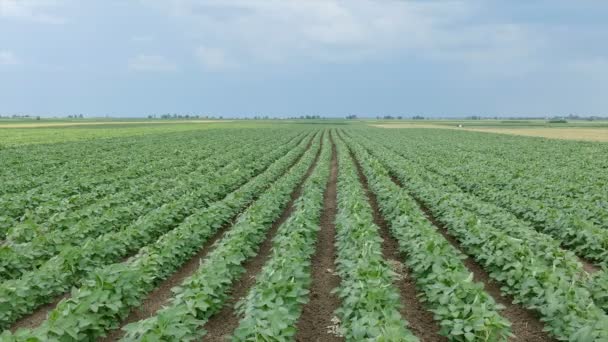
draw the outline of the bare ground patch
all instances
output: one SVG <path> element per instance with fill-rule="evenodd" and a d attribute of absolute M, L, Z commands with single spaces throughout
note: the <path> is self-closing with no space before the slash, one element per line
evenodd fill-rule
<path fill-rule="evenodd" d="M 608 142 L 608 129 L 604 128 L 579 128 L 575 127 L 567 128 L 501 128 L 465 127 L 459 128 L 454 126 L 427 124 L 418 124 L 396 123 L 394 124 L 375 124 L 370 126 L 385 128 L 426 128 L 460 130 L 479 132 L 526 136 L 565 140 L 595 141 L 600 142 Z"/>

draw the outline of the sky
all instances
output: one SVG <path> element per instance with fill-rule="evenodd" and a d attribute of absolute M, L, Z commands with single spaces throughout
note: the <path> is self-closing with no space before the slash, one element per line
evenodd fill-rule
<path fill-rule="evenodd" d="M 81 113 L 87 116 L 139 116 L 168 113 L 233 116 L 283 116 L 316 115 L 341 117 L 351 114 L 374 117 L 378 115 L 453 117 L 472 115 L 499 116 L 608 115 L 608 1 L 512 0 L 499 1 L 379 0 L 0 0 L 0 114 L 21 114 L 59 116 Z"/>

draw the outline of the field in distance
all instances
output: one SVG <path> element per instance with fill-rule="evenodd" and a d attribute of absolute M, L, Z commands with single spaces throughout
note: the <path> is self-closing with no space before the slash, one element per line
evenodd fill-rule
<path fill-rule="evenodd" d="M 422 128 L 455 129 L 492 133 L 518 135 L 558 139 L 575 140 L 608 142 L 608 121 L 594 121 L 572 120 L 565 123 L 549 123 L 544 120 L 409 120 L 405 121 L 386 121 L 370 122 L 371 125 L 383 128 Z"/>

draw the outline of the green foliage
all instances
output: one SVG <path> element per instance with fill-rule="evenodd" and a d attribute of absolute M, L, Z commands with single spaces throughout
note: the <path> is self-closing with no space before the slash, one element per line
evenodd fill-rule
<path fill-rule="evenodd" d="M 337 312 L 341 325 L 340 330 L 348 341 L 372 340 L 379 341 L 415 341 L 419 340 L 406 328 L 407 323 L 398 312 L 401 305 L 398 291 L 393 285 L 396 274 L 388 265 L 382 255 L 381 239 L 378 232 L 378 228 L 373 222 L 372 212 L 352 161 L 344 144 L 336 139 L 339 166 L 338 183 L 338 209 L 336 221 L 337 272 L 341 279 L 340 287 L 335 290 L 343 302 Z"/>
<path fill-rule="evenodd" d="M 17 280 L 4 283 L 0 289 L 2 305 L 14 309 L 0 311 L 4 315 L 1 320 L 8 323 L 36 306 L 65 291 L 76 279 L 83 284 L 69 299 L 62 301 L 47 322 L 36 331 L 52 330 L 55 324 L 64 324 L 64 320 L 75 321 L 72 312 L 86 309 L 92 291 L 102 291 L 108 299 L 117 296 L 121 299 L 123 286 L 127 288 L 135 287 L 141 290 L 131 300 L 139 300 L 159 281 L 165 278 L 196 252 L 197 248 L 210 236 L 244 207 L 254 196 L 265 188 L 279 175 L 283 173 L 305 148 L 306 142 L 301 142 L 300 146 L 282 158 L 262 174 L 254 178 L 245 185 L 219 202 L 213 203 L 204 209 L 196 211 L 183 222 L 172 216 L 178 207 L 172 206 L 161 208 L 153 220 L 140 220 L 135 227 L 104 238 L 82 248 L 71 249 L 51 259 L 41 268 Z M 102 320 L 97 313 L 91 311 L 92 318 L 81 312 L 77 317 L 98 323 L 104 327 L 87 333 L 96 336 L 112 325 L 103 325 L 105 321 L 117 321 L 131 306 L 123 302 L 119 312 Z M 161 236 L 156 242 L 140 250 L 138 254 L 127 262 L 128 267 L 124 268 L 122 263 L 102 267 L 127 251 L 151 243 L 157 236 Z M 289 150 L 290 145 L 286 145 L 256 161 L 257 168 L 268 164 Z M 96 280 L 105 278 L 107 274 L 125 274 L 116 279 L 115 292 L 108 289 Z M 246 179 L 251 177 L 250 171 L 245 168 L 221 176 L 238 181 L 237 172 L 244 172 Z M 133 283 L 137 277 L 131 273 L 137 273 L 143 277 Z"/>
<path fill-rule="evenodd" d="M 126 326 L 127 333 L 123 340 L 128 341 L 152 340 L 157 341 L 190 341 L 198 338 L 205 333 L 201 327 L 211 315 L 220 310 L 228 296 L 227 292 L 233 283 L 245 270 L 242 265 L 244 261 L 255 255 L 272 223 L 278 218 L 290 199 L 290 195 L 312 164 L 320 144 L 316 140 L 314 148 L 310 151 L 286 174 L 280 178 L 256 201 L 247 209 L 207 256 L 194 274 L 184 280 L 181 285 L 173 290 L 175 295 L 170 304 L 157 312 L 154 316 Z"/>
<path fill-rule="evenodd" d="M 409 267 L 415 279 L 417 288 L 423 293 L 425 302 L 432 310 L 441 327 L 440 333 L 454 341 L 505 341 L 511 336 L 510 323 L 499 315 L 498 310 L 502 308 L 483 290 L 483 285 L 472 281 L 472 275 L 462 263 L 463 255 L 452 247 L 424 216 L 413 199 L 402 189 L 392 182 L 386 169 L 376 160 L 371 157 L 365 150 L 348 138 L 349 146 L 357 157 L 368 180 L 371 189 L 376 195 L 383 214 L 390 222 L 391 233 L 397 240 Z"/>
<path fill-rule="evenodd" d="M 52 214 L 54 219 L 45 221 L 44 226 L 28 221 L 9 230 L 7 237 L 8 243 L 0 248 L 0 280 L 17 278 L 32 269 L 39 266 L 50 257 L 70 246 L 81 245 L 100 235 L 122 230 L 136 220 L 149 215 L 154 215 L 159 207 L 181 201 L 180 209 L 174 213 L 175 217 L 186 217 L 180 212 L 191 210 L 201 203 L 205 204 L 218 199 L 224 186 L 231 188 L 246 180 L 244 172 L 233 179 L 225 176 L 249 158 L 255 148 L 244 149 L 232 148 L 233 151 L 211 158 L 205 159 L 203 164 L 188 170 L 169 168 L 156 173 L 151 177 L 144 177 L 126 184 L 116 184 L 127 187 L 129 191 L 121 191 L 117 188 L 113 190 L 118 192 L 80 210 Z M 183 171 L 191 171 L 183 174 L 173 175 Z M 193 194 L 192 189 L 201 189 Z"/>
<path fill-rule="evenodd" d="M 508 233 L 481 220 L 459 197 L 447 192 L 441 183 L 428 183 L 408 175 L 409 163 L 403 157 L 367 140 L 364 144 L 370 153 L 382 161 L 416 197 L 420 198 L 459 241 L 469 255 L 474 258 L 489 272 L 490 276 L 502 284 L 502 291 L 513 296 L 517 302 L 531 309 L 538 311 L 549 332 L 559 339 L 576 341 L 603 340 L 608 338 L 608 316 L 595 304 L 586 279 L 573 277 L 567 267 L 562 267 L 560 263 L 562 259 L 557 259 L 552 262 L 543 256 L 544 251 L 526 238 L 537 233 L 530 229 L 520 229 L 515 236 L 515 230 Z M 558 247 L 547 238 L 548 244 Z"/>
<path fill-rule="evenodd" d="M 302 188 L 302 194 L 294 204 L 294 212 L 279 228 L 273 241 L 272 254 L 256 278 L 256 283 L 245 297 L 237 305 L 242 318 L 232 337 L 232 341 L 289 341 L 293 339 L 296 332 L 294 327 L 300 315 L 302 305 L 308 301 L 309 287 L 311 280 L 311 257 L 315 250 L 316 234 L 319 228 L 321 210 L 323 206 L 323 195 L 328 180 L 331 155 L 331 144 L 326 132 L 322 150 L 315 169 Z"/>

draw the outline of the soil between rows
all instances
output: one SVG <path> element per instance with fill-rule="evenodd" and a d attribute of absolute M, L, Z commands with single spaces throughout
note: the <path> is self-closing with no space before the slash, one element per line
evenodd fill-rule
<path fill-rule="evenodd" d="M 245 271 L 241 276 L 234 284 L 231 290 L 231 296 L 224 305 L 221 311 L 211 317 L 204 326 L 206 333 L 203 338 L 204 341 L 227 341 L 227 339 L 238 326 L 240 318 L 235 309 L 236 303 L 242 298 L 246 296 L 250 288 L 254 285 L 256 280 L 255 276 L 259 273 L 271 254 L 273 240 L 279 228 L 291 215 L 294 210 L 294 202 L 300 197 L 303 185 L 315 169 L 323 144 L 323 137 L 321 137 L 321 143 L 314 160 L 301 181 L 291 194 L 291 198 L 282 214 L 272 225 L 267 235 L 258 252 L 253 258 L 246 261 L 244 265 Z"/>
<path fill-rule="evenodd" d="M 22 328 L 27 329 L 31 329 L 36 327 L 46 320 L 48 313 L 54 309 L 60 301 L 69 297 L 70 293 L 68 292 L 54 299 L 53 302 L 45 304 L 39 307 L 30 314 L 25 316 L 18 320 L 11 326 L 10 331 L 14 333 L 18 330 Z"/>
<path fill-rule="evenodd" d="M 296 325 L 296 341 L 307 342 L 322 342 L 342 341 L 344 339 L 328 332 L 329 327 L 336 325 L 332 320 L 334 312 L 340 305 L 339 298 L 330 292 L 339 286 L 340 280 L 338 276 L 334 274 L 336 254 L 334 243 L 335 239 L 335 219 L 337 211 L 337 176 L 338 172 L 337 151 L 331 133 L 330 138 L 332 145 L 331 167 L 329 180 L 324 195 L 324 206 L 321 216 L 320 229 L 317 236 L 316 249 L 311 262 L 311 273 L 312 279 L 310 291 L 309 302 L 304 305 L 301 315 Z"/>
<path fill-rule="evenodd" d="M 409 329 L 422 341 L 447 341 L 447 338 L 439 334 L 440 327 L 434 319 L 432 311 L 429 311 L 419 299 L 419 292 L 416 288 L 414 279 L 409 275 L 409 271 L 406 266 L 402 263 L 403 258 L 399 250 L 398 242 L 394 239 L 390 233 L 388 224 L 380 212 L 375 194 L 370 190 L 367 178 L 363 173 L 360 163 L 351 152 L 351 158 L 354 160 L 359 177 L 360 183 L 362 184 L 372 210 L 374 222 L 379 228 L 379 233 L 382 239 L 382 251 L 384 258 L 387 262 L 399 265 L 394 271 L 400 274 L 403 278 L 395 281 L 395 285 L 398 287 L 403 305 L 400 311 L 401 315 L 407 320 Z"/>
<path fill-rule="evenodd" d="M 436 219 L 430 210 L 424 203 L 414 196 L 412 196 L 416 201 L 426 217 L 437 229 L 451 245 L 462 253 L 468 257 L 462 261 L 472 274 L 474 281 L 482 283 L 486 292 L 493 297 L 496 302 L 506 307 L 498 313 L 510 321 L 512 325 L 512 331 L 515 336 L 510 341 L 540 342 L 549 341 L 558 341 L 549 336 L 547 332 L 543 331 L 544 325 L 540 320 L 537 313 L 522 306 L 517 304 L 513 304 L 514 298 L 508 295 L 503 295 L 500 289 L 500 285 L 492 279 L 482 266 L 473 259 L 463 250 L 458 241 L 454 236 L 450 235 L 445 225 Z M 390 178 L 398 185 L 403 188 L 403 185 L 393 174 Z"/>

